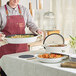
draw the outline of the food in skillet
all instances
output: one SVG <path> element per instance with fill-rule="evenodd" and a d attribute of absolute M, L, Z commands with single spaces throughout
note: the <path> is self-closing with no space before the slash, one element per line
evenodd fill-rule
<path fill-rule="evenodd" d="M 49 53 L 46 53 L 38 55 L 39 58 L 59 58 L 64 56 L 61 54 L 56 54 L 52 53 L 48 54 Z"/>
<path fill-rule="evenodd" d="M 16 35 L 12 36 L 8 36 L 7 38 L 23 38 L 34 37 L 34 35 Z"/>

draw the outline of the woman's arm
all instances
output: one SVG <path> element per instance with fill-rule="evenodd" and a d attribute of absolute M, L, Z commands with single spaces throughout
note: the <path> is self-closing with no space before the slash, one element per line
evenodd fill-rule
<path fill-rule="evenodd" d="M 29 26 L 29 30 L 34 33 L 38 31 L 36 30 L 40 30 L 39 29 L 34 22 L 34 21 L 28 9 L 26 9 L 26 13 L 27 19 L 26 24 L 28 28 Z"/>

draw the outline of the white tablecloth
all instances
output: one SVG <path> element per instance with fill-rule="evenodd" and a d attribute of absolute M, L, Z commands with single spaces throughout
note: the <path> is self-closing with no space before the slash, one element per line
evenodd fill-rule
<path fill-rule="evenodd" d="M 30 60 L 18 58 L 19 55 L 28 54 L 33 54 L 42 53 L 42 51 L 29 51 L 31 52 L 26 52 L 15 54 L 10 55 L 6 55 L 1 58 L 1 66 L 3 70 L 4 70 L 7 75 L 8 76 L 76 76 L 76 69 L 70 68 L 64 68 L 60 67 L 60 63 L 51 64 L 49 63 L 42 63 L 40 62 L 36 59 Z"/>

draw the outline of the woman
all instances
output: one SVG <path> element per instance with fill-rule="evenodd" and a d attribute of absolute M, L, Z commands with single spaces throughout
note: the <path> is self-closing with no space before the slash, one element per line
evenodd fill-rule
<path fill-rule="evenodd" d="M 37 33 L 41 34 L 41 31 L 37 28 L 39 27 L 35 27 L 37 26 L 33 23 L 31 15 L 29 12 L 24 6 L 18 5 L 19 1 L 20 0 L 9 0 L 9 2 L 6 2 L 8 3 L 4 6 L 0 8 L 0 28 L 1 32 L 3 32 L 7 37 L 7 35 L 20 34 L 25 34 L 25 28 L 26 26 L 29 27 L 30 31 L 34 32 L 33 33 L 37 32 Z M 28 51 L 28 49 L 27 44 L 9 44 L 5 45 L 1 47 L 0 48 L 0 57 L 1 57 L 6 54 L 8 54 L 20 52 Z"/>
<path fill-rule="evenodd" d="M 9 2 L 7 2 L 7 4 L 1 7 L 0 10 L 0 31 L 2 32 L 7 36 L 8 35 L 21 34 L 25 34 L 25 28 L 26 26 L 29 27 L 30 31 L 34 33 L 37 32 L 39 34 L 43 33 L 37 28 L 39 27 L 35 27 L 37 26 L 33 23 L 31 15 L 29 12 L 30 11 L 23 6 L 19 5 L 18 6 L 19 0 L 9 0 Z M 28 51 L 28 45 L 26 44 L 8 44 L 6 45 L 5 45 L 1 47 L 0 48 L 0 58 L 4 55 L 9 54 L 21 52 Z M 2 36 L 0 33 L 0 38 Z"/>

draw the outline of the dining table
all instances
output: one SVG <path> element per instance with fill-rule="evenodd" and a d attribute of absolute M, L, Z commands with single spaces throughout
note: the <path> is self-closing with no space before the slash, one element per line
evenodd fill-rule
<path fill-rule="evenodd" d="M 1 60 L 0 61 L 0 65 L 3 70 L 6 74 L 8 76 L 76 76 L 76 68 L 73 68 L 61 67 L 61 63 L 68 61 L 68 59 L 66 60 L 60 61 L 62 62 L 52 63 L 47 63 L 41 62 L 36 58 L 19 58 L 20 55 L 34 55 L 35 57 L 36 54 L 40 54 L 45 53 L 45 50 L 41 50 L 33 51 L 34 50 L 26 52 L 11 54 L 2 56 Z"/>

